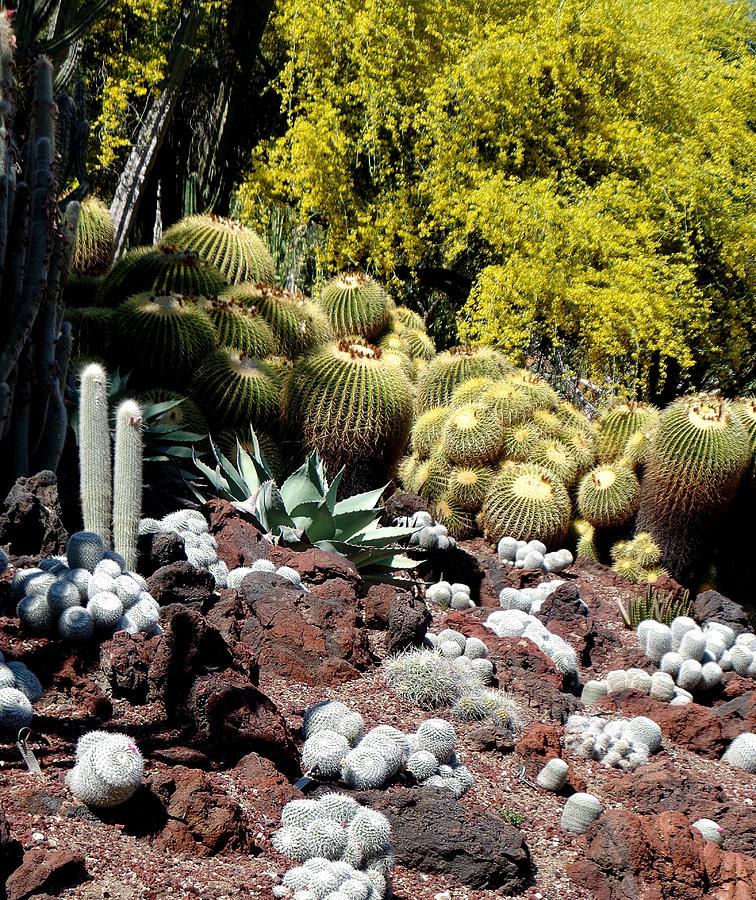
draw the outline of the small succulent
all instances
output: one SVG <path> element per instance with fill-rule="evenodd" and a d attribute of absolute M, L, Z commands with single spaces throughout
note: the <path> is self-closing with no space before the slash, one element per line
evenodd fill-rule
<path fill-rule="evenodd" d="M 450 608 L 456 610 L 462 610 L 476 606 L 470 595 L 470 587 L 461 583 L 452 584 L 446 581 L 440 581 L 426 588 L 426 598 L 443 608 Z"/>
<path fill-rule="evenodd" d="M 136 745 L 128 735 L 101 731 L 85 734 L 77 744 L 75 766 L 66 777 L 66 783 L 71 793 L 88 806 L 103 808 L 118 806 L 130 798 L 143 782 L 144 760 Z"/>
<path fill-rule="evenodd" d="M 535 615 L 539 612 L 544 601 L 564 583 L 560 578 L 550 581 L 545 581 L 533 588 L 522 588 L 518 589 L 507 587 L 502 589 L 499 594 L 499 602 L 502 609 L 514 609 Z"/>
<path fill-rule="evenodd" d="M 718 845 L 722 845 L 723 835 L 723 828 L 712 819 L 702 818 L 692 823 L 692 828 L 696 828 L 701 834 L 705 840 L 711 841 Z"/>
<path fill-rule="evenodd" d="M 633 596 L 629 601 L 617 600 L 617 606 L 624 623 L 629 628 L 636 628 L 641 621 L 648 620 L 655 620 L 664 624 L 670 624 L 675 618 L 683 616 L 690 617 L 693 607 L 687 590 L 680 596 L 660 590 L 649 584 L 643 596 Z"/>
<path fill-rule="evenodd" d="M 565 727 L 564 746 L 581 756 L 595 759 L 607 767 L 631 771 L 648 762 L 649 755 L 658 750 L 661 745 L 661 731 L 656 723 L 644 717 L 628 720 L 621 719 L 609 721 L 596 717 L 573 715 L 568 720 Z"/>
<path fill-rule="evenodd" d="M 438 649 L 411 648 L 385 660 L 382 667 L 384 681 L 399 697 L 425 709 L 432 709 L 453 704 L 465 691 L 481 687 L 483 683 L 472 667 L 459 664 L 459 658 L 445 655 Z"/>
<path fill-rule="evenodd" d="M 735 737 L 721 759 L 733 766 L 750 773 L 756 773 L 756 733 L 745 732 Z"/>

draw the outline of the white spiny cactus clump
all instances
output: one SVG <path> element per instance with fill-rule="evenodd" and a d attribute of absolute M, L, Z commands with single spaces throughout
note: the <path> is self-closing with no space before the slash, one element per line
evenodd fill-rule
<path fill-rule="evenodd" d="M 326 700 L 318 703 L 306 710 L 303 722 L 303 732 L 307 740 L 320 731 L 327 730 L 334 732 L 346 738 L 351 747 L 362 738 L 364 733 L 364 721 L 360 713 L 351 709 L 340 701 Z"/>
<path fill-rule="evenodd" d="M 501 691 L 493 690 L 480 690 L 466 693 L 459 698 L 452 708 L 452 715 L 457 719 L 464 721 L 489 720 L 493 722 L 498 726 L 508 729 L 513 732 L 521 728 L 522 718 L 518 704 L 510 697 Z"/>
<path fill-rule="evenodd" d="M 756 773 L 756 733 L 746 732 L 737 736 L 732 742 L 722 757 L 722 761 L 750 773 Z"/>
<path fill-rule="evenodd" d="M 144 769 L 144 760 L 132 738 L 125 734 L 100 731 L 85 734 L 77 744 L 75 767 L 66 775 L 66 783 L 71 793 L 86 805 L 98 808 L 107 808 L 117 806 L 128 800 L 142 784 Z"/>
<path fill-rule="evenodd" d="M 597 797 L 588 793 L 575 793 L 568 798 L 563 809 L 561 820 L 561 826 L 564 830 L 580 834 L 584 833 L 601 815 L 602 807 Z"/>
<path fill-rule="evenodd" d="M 470 587 L 461 583 L 451 583 L 443 580 L 426 587 L 426 598 L 444 609 L 464 610 L 476 606 L 470 595 Z"/>
<path fill-rule="evenodd" d="M 559 672 L 572 678 L 576 678 L 578 670 L 576 652 L 565 640 L 553 633 L 536 617 L 519 610 L 510 609 L 497 611 L 490 614 L 484 625 L 500 637 L 513 637 L 522 636 L 529 639 L 547 656 L 551 659 Z"/>
<path fill-rule="evenodd" d="M 631 771 L 648 762 L 649 756 L 661 747 L 661 731 L 656 723 L 644 717 L 638 717 L 632 720 L 605 720 L 601 718 L 572 715 L 565 725 L 564 746 L 579 755 L 597 760 L 607 767 Z"/>
<path fill-rule="evenodd" d="M 457 548 L 457 541 L 449 535 L 448 530 L 445 526 L 434 522 L 432 516 L 427 511 L 419 511 L 413 515 L 394 518 L 394 524 L 399 527 L 419 529 L 409 537 L 408 545 L 429 551 L 442 551 Z"/>
<path fill-rule="evenodd" d="M 746 632 L 736 637 L 732 627 L 716 622 L 706 623 L 702 629 L 691 617 L 679 616 L 668 626 L 653 620 L 644 620 L 637 626 L 636 633 L 645 655 L 659 665 L 660 670 L 673 678 L 675 683 L 685 693 L 675 695 L 669 702 L 681 703 L 680 697 L 695 691 L 712 690 L 720 684 L 724 671 L 734 670 L 740 674 L 756 677 L 756 636 Z"/>
<path fill-rule="evenodd" d="M 77 642 L 108 638 L 117 630 L 160 634 L 159 620 L 160 608 L 147 590 L 146 581 L 136 573 L 124 569 L 125 564 L 118 554 L 105 550 L 100 535 L 88 532 L 77 532 L 69 538 L 66 557 L 43 560 L 41 565 L 52 563 L 47 570 L 29 570 L 15 575 L 13 591 L 18 598 L 16 612 L 23 626 L 33 632 L 57 631 L 58 635 L 66 640 Z"/>
<path fill-rule="evenodd" d="M 500 591 L 499 598 L 500 607 L 505 610 L 519 610 L 534 615 L 539 612 L 545 599 L 557 590 L 559 586 L 565 583 L 562 579 L 555 579 L 551 581 L 543 581 L 538 586 L 531 588 L 505 588 Z"/>
<path fill-rule="evenodd" d="M 160 520 L 145 518 L 139 522 L 139 535 L 163 533 L 174 533 L 183 541 L 186 558 L 194 567 L 208 570 L 213 576 L 218 587 L 226 587 L 229 571 L 225 562 L 219 560 L 217 552 L 217 542 L 213 536 L 209 534 L 209 525 L 200 511 L 185 509 L 168 514 Z"/>
<path fill-rule="evenodd" d="M 557 758 L 553 758 L 547 762 L 537 775 L 536 780 L 537 785 L 545 790 L 556 792 L 562 789 L 566 783 L 569 770 L 568 764 L 564 760 Z"/>
<path fill-rule="evenodd" d="M 710 819 L 702 818 L 692 823 L 691 827 L 696 828 L 706 840 L 711 841 L 720 846 L 723 840 L 723 833 L 724 829 L 717 823 Z"/>
<path fill-rule="evenodd" d="M 517 568 L 538 570 L 548 573 L 559 573 L 573 564 L 574 558 L 571 552 L 566 549 L 548 552 L 546 547 L 541 541 L 533 540 L 528 542 L 507 536 L 501 538 L 497 546 L 497 552 L 501 560 L 506 564 Z"/>
<path fill-rule="evenodd" d="M 301 865 L 286 872 L 279 887 L 274 888 L 275 897 L 309 898 L 335 900 L 358 898 L 365 900 L 379 900 L 390 893 L 390 872 L 394 864 L 390 822 L 380 813 L 364 808 L 350 796 L 329 792 L 314 800 L 293 801 L 284 807 L 281 818 L 282 827 L 272 835 L 271 841 L 275 849 Z"/>
<path fill-rule="evenodd" d="M 599 702 L 602 697 L 626 690 L 634 690 L 647 694 L 657 701 L 670 703 L 679 698 L 682 698 L 676 705 L 691 702 L 692 696 L 689 692 L 676 685 L 671 675 L 663 671 L 659 671 L 649 674 L 639 669 L 630 669 L 626 670 L 614 670 L 608 673 L 603 680 L 590 680 L 584 685 L 581 698 L 584 705 L 589 706 Z"/>
<path fill-rule="evenodd" d="M 471 660 L 463 654 L 453 657 L 445 654 L 439 649 L 407 649 L 386 659 L 382 666 L 382 675 L 385 682 L 399 697 L 425 709 L 432 709 L 451 705 L 464 693 L 481 688 L 486 683 L 482 667 L 477 664 L 488 660 Z"/>

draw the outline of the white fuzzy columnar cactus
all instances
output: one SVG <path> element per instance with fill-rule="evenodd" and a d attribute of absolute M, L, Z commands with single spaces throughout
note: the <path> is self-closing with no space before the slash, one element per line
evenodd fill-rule
<path fill-rule="evenodd" d="M 559 791 L 565 784 L 567 780 L 569 769 L 568 765 L 565 761 L 558 758 L 555 758 L 548 761 L 538 774 L 536 780 L 537 785 L 543 789 L 553 792 Z"/>
<path fill-rule="evenodd" d="M 638 767 L 647 763 L 650 755 L 657 751 L 661 745 L 661 730 L 655 722 L 645 717 L 637 717 L 631 720 L 617 720 L 609 721 L 596 717 L 573 715 L 567 720 L 564 737 L 564 747 L 582 756 L 593 758 L 610 768 L 619 768 L 625 771 L 632 771 Z"/>
<path fill-rule="evenodd" d="M 362 807 L 351 797 L 337 793 L 328 793 L 315 800 L 295 800 L 284 807 L 281 817 L 282 827 L 271 837 L 274 848 L 291 859 L 304 864 L 285 873 L 281 887 L 274 889 L 275 896 L 343 899 L 357 897 L 367 900 L 379 900 L 388 894 L 390 886 L 389 875 L 394 863 L 390 823 L 382 814 Z"/>
<path fill-rule="evenodd" d="M 143 782 L 144 760 L 136 745 L 130 737 L 124 734 L 104 732 L 92 732 L 83 736 L 77 744 L 75 766 L 66 777 L 66 783 L 72 794 L 88 806 L 103 808 L 118 806 L 130 798 Z"/>
<path fill-rule="evenodd" d="M 708 622 L 701 628 L 690 617 L 676 617 L 669 626 L 648 619 L 639 624 L 636 633 L 645 654 L 659 665 L 660 670 L 673 678 L 677 686 L 683 690 L 683 696 L 693 697 L 691 692 L 711 690 L 720 683 L 724 671 L 733 670 L 743 675 L 756 677 L 756 636 L 747 632 L 736 637 L 732 627 L 716 622 Z M 677 704 L 686 702 L 677 694 L 669 702 Z"/>
<path fill-rule="evenodd" d="M 108 415 L 107 376 L 103 368 L 97 364 L 90 364 L 82 371 L 81 378 L 79 414 L 79 431 L 80 494 L 84 528 L 99 535 L 106 546 L 110 546 L 111 536 L 112 496 L 111 450 L 110 431 Z"/>
<path fill-rule="evenodd" d="M 132 400 L 126 400 L 118 407 L 116 419 L 114 470 L 114 494 L 113 517 L 114 545 L 116 552 L 122 556 L 129 568 L 135 568 L 137 561 L 137 545 L 142 498 L 142 471 L 143 465 L 142 412 L 140 406 Z"/>
<path fill-rule="evenodd" d="M 756 773 L 756 734 L 749 732 L 741 734 L 734 739 L 721 759 L 731 765 L 750 773 Z"/>
<path fill-rule="evenodd" d="M 588 793 L 575 793 L 566 800 L 561 819 L 561 827 L 567 831 L 580 834 L 585 832 L 601 815 L 602 807 L 597 797 Z"/>
<path fill-rule="evenodd" d="M 577 677 L 577 653 L 565 640 L 549 631 L 543 623 L 534 616 L 517 609 L 495 611 L 489 615 L 484 625 L 500 637 L 524 637 L 530 639 L 544 654 L 550 658 L 559 672 L 566 676 Z"/>

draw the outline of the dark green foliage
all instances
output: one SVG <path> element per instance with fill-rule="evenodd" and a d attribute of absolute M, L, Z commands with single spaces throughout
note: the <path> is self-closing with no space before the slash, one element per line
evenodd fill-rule
<path fill-rule="evenodd" d="M 111 330 L 115 312 L 111 309 L 93 306 L 81 308 L 70 308 L 66 310 L 66 318 L 71 324 L 73 341 L 72 350 L 72 356 L 89 359 L 93 358 L 106 359 L 109 351 Z"/>
<path fill-rule="evenodd" d="M 678 595 L 660 590 L 649 584 L 644 595 L 631 597 L 627 602 L 620 599 L 616 600 L 617 606 L 624 623 L 629 628 L 635 629 L 642 620 L 653 619 L 668 626 L 678 616 L 694 617 L 694 607 L 687 590 Z"/>

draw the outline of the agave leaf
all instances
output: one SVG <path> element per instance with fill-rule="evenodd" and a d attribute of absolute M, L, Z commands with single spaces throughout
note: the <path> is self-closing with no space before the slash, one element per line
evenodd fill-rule
<path fill-rule="evenodd" d="M 302 541 L 303 533 L 300 528 L 291 528 L 282 524 L 279 528 L 279 534 L 282 541 L 288 546 L 298 550 L 305 550 L 311 545 Z"/>
<path fill-rule="evenodd" d="M 332 540 L 323 540 L 315 543 L 317 548 L 339 553 L 347 557 L 358 568 L 364 565 L 374 565 L 400 556 L 395 549 L 386 549 L 374 547 L 368 547 Z M 413 563 L 414 567 L 418 563 Z"/>
<path fill-rule="evenodd" d="M 153 446 L 148 446 L 147 451 L 150 455 L 157 454 L 164 454 L 170 457 L 193 458 L 194 452 L 194 448 L 173 444 L 157 444 Z"/>
<path fill-rule="evenodd" d="M 290 514 L 299 529 L 300 527 L 311 544 L 321 540 L 327 540 L 334 537 L 335 529 L 333 519 L 324 498 L 320 500 L 302 504 Z"/>
<path fill-rule="evenodd" d="M 252 425 L 250 423 L 250 431 L 253 450 L 252 459 L 258 471 L 258 475 L 261 483 L 269 480 L 273 481 L 275 480 L 271 471 L 268 463 L 260 447 L 259 441 Z"/>
<path fill-rule="evenodd" d="M 288 477 L 282 485 L 280 491 L 286 506 L 291 512 L 292 516 L 299 515 L 297 511 L 300 506 L 314 502 L 318 503 L 323 499 L 324 494 L 319 483 L 313 480 L 313 474 L 317 479 L 317 473 L 313 469 L 310 455 L 303 465 Z"/>
<path fill-rule="evenodd" d="M 352 496 L 336 503 L 334 509 L 334 514 L 338 515 L 342 513 L 359 510 L 376 509 L 376 504 L 380 499 L 386 486 L 384 487 Z"/>
<path fill-rule="evenodd" d="M 169 411 L 185 401 L 182 399 L 173 399 L 175 400 L 165 401 L 147 405 L 142 407 L 142 412 L 145 419 L 159 416 Z"/>
<path fill-rule="evenodd" d="M 250 495 L 251 491 L 249 491 L 242 477 L 227 458 L 221 452 L 210 436 L 210 444 L 217 461 L 229 480 L 229 482 L 233 487 L 234 496 L 238 499 L 243 500 Z"/>
<path fill-rule="evenodd" d="M 313 479 L 318 485 L 323 495 L 327 494 L 329 487 L 327 479 L 327 475 L 324 464 L 318 452 L 315 451 L 308 456 L 307 461 L 311 468 Z"/>
<path fill-rule="evenodd" d="M 397 527 L 390 527 L 388 528 L 378 528 L 371 531 L 364 531 L 354 535 L 352 540 L 362 546 L 384 547 L 389 544 L 408 537 L 420 529 L 415 528 Z"/>
<path fill-rule="evenodd" d="M 343 513 L 333 516 L 335 531 L 334 537 L 339 540 L 349 542 L 356 539 L 356 536 L 370 526 L 378 523 L 379 519 L 374 509 L 358 510 Z"/>
<path fill-rule="evenodd" d="M 260 488 L 255 506 L 255 514 L 266 532 L 277 535 L 280 526 L 286 526 L 290 528 L 296 527 L 287 511 L 281 494 L 274 481 L 270 480 L 263 483 Z"/>
<path fill-rule="evenodd" d="M 197 459 L 196 452 L 193 456 L 194 464 L 205 476 L 218 493 L 223 494 L 229 497 L 233 496 L 228 481 L 224 478 L 219 469 L 213 470 L 198 458 Z"/>
<path fill-rule="evenodd" d="M 335 509 L 337 494 L 345 471 L 345 467 L 342 467 L 330 484 L 326 493 L 326 501 L 332 514 L 334 513 Z"/>
<path fill-rule="evenodd" d="M 241 443 L 237 439 L 237 467 L 240 474 L 245 481 L 248 493 L 250 496 L 258 491 L 264 481 L 273 480 L 264 476 L 266 475 L 262 466 L 258 465 L 253 457 L 242 447 Z"/>

